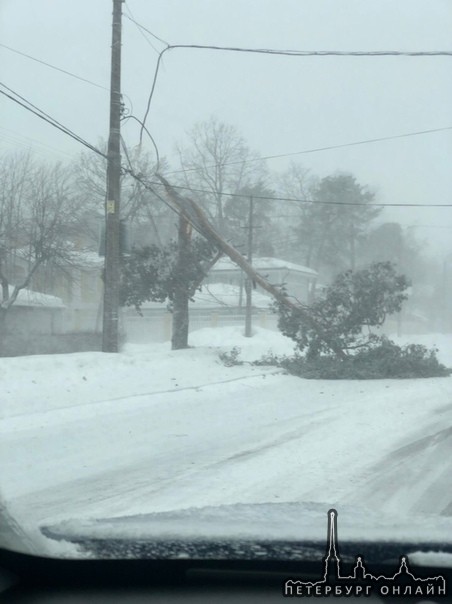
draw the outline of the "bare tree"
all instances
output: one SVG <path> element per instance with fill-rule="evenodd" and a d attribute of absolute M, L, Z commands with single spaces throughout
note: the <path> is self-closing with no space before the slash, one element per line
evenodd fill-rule
<path fill-rule="evenodd" d="M 209 120 L 197 123 L 188 133 L 188 145 L 184 147 L 178 147 L 178 151 L 182 170 L 180 182 L 188 187 L 199 190 L 194 193 L 198 202 L 221 233 L 228 235 L 228 222 L 225 210 L 225 205 L 228 198 L 226 193 L 239 193 L 246 188 L 250 188 L 256 185 L 265 186 L 266 182 L 266 172 L 257 155 L 251 152 L 244 140 L 233 126 L 220 121 L 212 116 Z"/>
<path fill-rule="evenodd" d="M 6 155 L 0 159 L 0 279 L 1 287 L 0 310 L 0 328 L 4 326 L 8 310 L 17 301 L 20 291 L 32 286 L 38 272 L 49 267 L 66 271 L 77 264 L 77 257 L 74 242 L 79 232 L 83 229 L 85 208 L 75 194 L 71 170 L 59 164 L 52 166 L 37 163 L 30 155 Z"/>
<path fill-rule="evenodd" d="M 156 244 L 161 245 L 168 242 L 173 235 L 175 227 L 174 217 L 169 209 L 138 179 L 132 177 L 128 172 L 124 170 L 121 179 L 121 219 L 125 222 L 133 233 L 132 237 L 135 244 L 140 245 Z M 82 153 L 74 166 L 74 174 L 79 192 L 86 199 L 91 199 L 97 209 L 97 215 L 103 215 L 106 192 L 106 181 L 105 176 L 106 164 L 105 159 L 100 156 L 95 156 L 91 153 Z M 150 155 L 137 148 L 130 151 L 123 145 L 123 164 L 130 167 L 134 173 L 146 179 L 152 179 L 156 167 Z M 99 236 L 98 222 L 92 220 L 91 236 L 97 240 Z M 166 159 L 160 159 L 160 168 L 164 174 L 167 167 Z M 101 144 L 100 148 L 105 150 L 105 144 Z"/>

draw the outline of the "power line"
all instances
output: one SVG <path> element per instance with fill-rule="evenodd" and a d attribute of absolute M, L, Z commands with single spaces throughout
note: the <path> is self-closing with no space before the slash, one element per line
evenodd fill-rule
<path fill-rule="evenodd" d="M 253 199 L 272 201 L 282 201 L 298 203 L 304 203 L 324 205 L 356 206 L 365 207 L 370 207 L 374 206 L 379 207 L 426 207 L 430 208 L 437 207 L 452 207 L 452 204 L 423 204 L 409 203 L 405 204 L 401 203 L 385 203 L 371 202 L 364 204 L 353 202 L 340 202 L 311 199 L 306 199 L 286 197 L 262 196 L 253 194 Z M 170 185 L 175 189 L 187 190 L 191 192 L 208 194 L 213 195 L 212 191 L 180 185 Z M 221 195 L 227 197 L 247 199 L 249 198 L 249 194 L 232 193 L 222 192 Z M 148 182 L 153 185 L 163 186 L 162 183 L 151 181 Z"/>
<path fill-rule="evenodd" d="M 445 229 L 449 230 L 452 229 L 452 226 L 440 225 L 408 225 L 404 228 L 410 229 L 415 228 L 424 228 L 441 229 Z"/>
<path fill-rule="evenodd" d="M 147 28 L 145 27 L 136 20 L 135 19 L 127 3 L 126 7 L 129 13 L 129 15 L 124 15 L 125 17 L 136 25 L 138 29 L 148 33 L 149 34 L 154 38 L 168 47 L 171 45 L 166 41 L 159 37 Z"/>
<path fill-rule="evenodd" d="M 0 43 L 0 47 L 2 47 L 24 57 L 67 75 L 74 78 L 106 91 L 109 92 L 109 88 L 99 84 L 93 81 L 78 75 L 74 73 L 54 65 L 23 52 L 8 46 L 4 44 Z M 133 106 L 132 102 L 130 98 L 127 94 L 123 93 L 123 95 L 129 102 L 131 106 L 131 111 L 133 111 Z"/>
<path fill-rule="evenodd" d="M 144 130 L 149 137 L 154 147 L 154 148 L 156 155 L 156 172 L 158 172 L 159 171 L 160 161 L 159 151 L 155 141 L 153 137 L 147 128 L 136 116 L 132 115 L 128 115 L 123 117 L 123 121 L 130 119 L 132 119 L 138 122 Z"/>
<path fill-rule="evenodd" d="M 2 90 L 0 90 L 0 94 L 2 94 L 8 98 L 34 114 L 38 117 L 61 131 L 88 148 L 108 160 L 108 156 L 79 136 L 37 107 L 23 97 L 1 82 L 0 85 L 19 98 L 16 98 Z"/>
<path fill-rule="evenodd" d="M 1 85 L 24 101 L 24 103 L 1 89 L 0 94 L 2 94 L 11 100 L 18 104 L 38 117 L 69 136 L 75 140 L 100 156 L 108 160 L 108 156 L 100 150 L 58 122 L 53 118 L 18 94 L 4 84 L 0 82 L 0 87 Z M 122 168 L 124 172 L 129 174 L 134 179 L 139 182 L 179 216 L 179 211 L 153 189 L 151 185 L 138 175 L 130 168 Z M 202 234 L 202 231 L 194 224 L 192 226 Z M 126 157 L 130 163 L 130 159 L 126 153 Z"/>
<path fill-rule="evenodd" d="M 164 42 L 168 46 L 161 52 L 163 53 L 168 50 L 177 49 L 192 49 L 222 51 L 259 54 L 267 54 L 279 56 L 309 57 L 314 56 L 324 57 L 329 56 L 360 57 L 373 57 L 394 56 L 417 57 L 452 56 L 452 51 L 446 50 L 422 51 L 405 51 L 393 50 L 371 51 L 349 51 L 327 50 L 314 51 L 304 50 L 291 50 L 258 48 L 236 47 L 212 45 L 184 44 L 178 44 L 172 45 Z"/>
<path fill-rule="evenodd" d="M 452 57 L 452 51 L 437 50 L 435 51 L 398 51 L 394 50 L 378 51 L 343 51 L 325 50 L 319 51 L 287 50 L 221 46 L 212 45 L 178 44 L 172 45 L 160 39 L 162 43 L 166 44 L 166 48 L 161 51 L 158 57 L 153 80 L 143 120 L 144 125 L 149 113 L 156 85 L 162 58 L 165 52 L 177 49 L 186 49 L 205 50 L 229 52 L 260 54 L 279 56 L 306 57 L 325 57 L 330 56 L 353 57 L 401 57 L 438 57 L 443 56 L 448 57 Z M 140 133 L 140 143 L 142 139 L 142 130 Z M 143 28 L 144 26 L 138 25 Z"/>
<path fill-rule="evenodd" d="M 150 40 L 138 25 L 134 19 L 129 17 L 127 14 L 123 13 L 123 16 L 127 18 L 131 21 L 136 25 L 139 32 L 144 39 L 147 43 L 154 51 L 158 56 L 159 52 L 159 51 Z M 129 7 L 126 4 L 126 8 L 129 12 L 131 15 Z"/>
<path fill-rule="evenodd" d="M 444 131 L 452 130 L 452 126 L 448 126 L 446 127 L 418 131 L 396 135 L 367 139 L 334 145 L 327 146 L 280 154 L 264 156 L 247 160 L 239 160 L 231 162 L 222 163 L 221 166 L 237 165 L 242 164 L 249 163 L 293 156 L 343 148 L 392 140 L 422 135 Z M 183 173 L 202 170 L 203 168 L 193 167 L 195 168 L 188 168 L 172 171 L 167 174 Z M 205 168 L 215 168 L 220 164 L 213 164 L 211 165 L 205 166 Z"/>
<path fill-rule="evenodd" d="M 400 51 L 309 51 L 291 50 L 257 49 L 201 45 L 171 45 L 135 20 L 128 5 L 130 16 L 124 15 L 141 30 L 145 31 L 166 46 L 160 53 L 148 104 L 149 108 L 155 88 L 161 56 L 168 50 L 180 48 L 206 49 L 239 52 L 244 52 L 290 56 L 452 56 L 452 51 L 414 51 L 410 52 Z M 223 165 L 231 165 L 254 162 L 287 157 L 372 143 L 443 131 L 452 129 L 452 127 L 447 127 L 378 138 L 322 147 L 275 155 L 270 155 L 243 161 L 229 162 Z M 10 51 L 89 84 L 108 91 L 108 88 L 90 80 L 6 45 L 0 42 L 0 46 Z M 157 156 L 157 164 L 159 160 L 159 152 L 155 141 L 149 131 L 145 126 L 148 110 L 142 123 L 136 116 L 129 116 L 141 124 L 140 143 L 142 139 L 142 131 L 146 131 L 152 142 Z M 184 170 L 173 171 L 168 174 L 200 170 L 198 168 L 189 168 Z M 213 165 L 207 167 L 217 167 Z"/>
<path fill-rule="evenodd" d="M 2 43 L 0 43 L 0 46 L 12 52 L 27 58 L 55 70 L 70 76 L 84 82 L 107 91 L 110 90 L 104 86 L 85 78 L 67 70 L 61 68 L 28 54 L 13 48 Z"/>
<path fill-rule="evenodd" d="M 104 158 L 108 159 L 107 155 L 75 133 L 66 127 L 11 89 L 4 84 L 0 82 L 0 86 L 2 86 L 24 101 L 24 103 L 4 91 L 0 89 L 0 93 L 12 100 L 45 121 Z M 286 197 L 278 197 L 257 195 L 253 195 L 254 199 L 273 201 L 284 201 L 296 203 L 306 203 L 324 205 L 357 206 L 363 207 L 363 204 L 352 202 L 340 202 L 310 199 L 305 199 Z M 406 204 L 398 203 L 376 203 L 371 202 L 364 205 L 366 206 L 389 207 L 452 207 L 452 204 L 420 204 L 410 203 Z M 146 187 L 160 199 L 164 199 L 151 187 L 158 186 L 165 186 L 160 182 L 145 180 L 139 176 L 130 168 L 123 168 L 124 172 L 128 173 Z M 211 191 L 179 185 L 172 185 L 173 189 L 185 190 L 195 193 L 213 194 Z M 249 198 L 247 194 L 232 193 L 224 192 L 223 196 L 235 198 Z M 167 202 L 165 202 L 169 207 L 174 208 Z"/>
<path fill-rule="evenodd" d="M 38 152 L 45 151 L 50 152 L 56 155 L 66 155 L 71 158 L 71 154 L 65 151 L 56 148 L 41 142 L 34 138 L 28 137 L 8 128 L 0 127 L 0 141 L 4 142 L 11 145 L 19 145 L 28 149 L 35 148 L 36 145 L 41 148 L 37 150 Z"/>

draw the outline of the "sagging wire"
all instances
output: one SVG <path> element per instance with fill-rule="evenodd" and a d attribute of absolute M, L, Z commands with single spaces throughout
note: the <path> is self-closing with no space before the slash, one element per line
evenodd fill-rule
<path fill-rule="evenodd" d="M 131 115 L 123 115 L 122 122 L 127 120 L 132 119 L 139 123 L 143 129 L 149 137 L 153 145 L 155 151 L 156 157 L 156 172 L 158 173 L 160 169 L 160 157 L 158 148 L 156 143 L 153 137 L 150 132 L 144 124 L 134 115 L 130 114 Z M 141 140 L 140 143 L 141 145 Z"/>
<path fill-rule="evenodd" d="M 211 45 L 179 44 L 172 45 L 158 38 L 158 39 L 167 46 L 159 53 L 154 74 L 150 93 L 148 99 L 145 113 L 143 119 L 143 125 L 145 125 L 150 109 L 156 86 L 158 76 L 163 55 L 170 50 L 181 49 L 190 49 L 245 53 L 274 55 L 275 56 L 308 57 L 324 57 L 331 56 L 354 57 L 385 57 L 389 56 L 420 57 L 437 57 L 441 56 L 452 57 L 452 51 L 396 51 L 392 50 L 382 51 L 313 51 L 291 50 L 266 49 L 222 46 Z M 142 140 L 143 128 L 140 132 L 140 144 Z"/>

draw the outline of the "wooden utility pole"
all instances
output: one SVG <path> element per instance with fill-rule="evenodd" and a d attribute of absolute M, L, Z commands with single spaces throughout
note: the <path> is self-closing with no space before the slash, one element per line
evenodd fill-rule
<path fill-rule="evenodd" d="M 253 285 L 251 280 L 248 276 L 245 281 L 246 303 L 245 328 L 245 337 L 252 337 L 252 289 Z M 247 260 L 251 267 L 252 263 L 253 230 L 253 197 L 251 196 L 249 200 L 248 236 L 248 241 Z"/>
<path fill-rule="evenodd" d="M 105 207 L 105 218 L 106 222 L 105 235 L 104 301 L 103 306 L 103 335 L 102 348 L 103 352 L 118 352 L 119 346 L 119 297 L 120 275 L 120 188 L 121 166 L 120 143 L 121 95 L 121 32 L 122 4 L 124 0 L 113 0 L 112 44 L 111 52 L 110 118 L 108 148 L 107 179 L 107 193 Z"/>

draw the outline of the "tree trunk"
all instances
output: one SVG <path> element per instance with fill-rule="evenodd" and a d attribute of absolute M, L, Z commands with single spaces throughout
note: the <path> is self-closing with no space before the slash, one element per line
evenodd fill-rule
<path fill-rule="evenodd" d="M 0 279 L 1 291 L 2 295 L 1 296 L 0 303 L 4 302 L 3 303 L 8 301 L 9 297 L 9 281 L 3 272 L 4 257 L 3 252 L 0 257 Z"/>
<path fill-rule="evenodd" d="M 189 307 L 189 297 L 190 293 L 186 276 L 188 253 L 190 249 L 191 230 L 191 226 L 186 218 L 180 215 L 179 219 L 178 238 L 177 262 L 175 271 L 176 275 L 176 284 L 174 293 L 172 325 L 172 349 L 176 350 L 188 348 Z"/>

